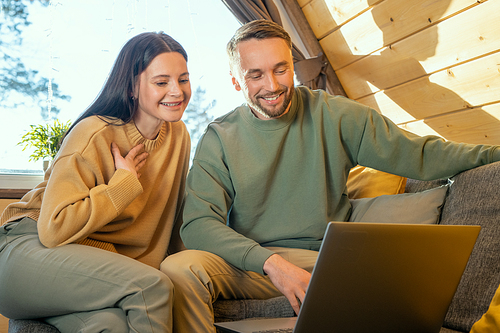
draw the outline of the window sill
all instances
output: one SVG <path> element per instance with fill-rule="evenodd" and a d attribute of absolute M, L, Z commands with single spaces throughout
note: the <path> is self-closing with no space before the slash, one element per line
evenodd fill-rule
<path fill-rule="evenodd" d="M 0 199 L 17 199 L 22 197 L 26 193 L 40 183 L 43 179 L 43 174 L 0 174 Z"/>
<path fill-rule="evenodd" d="M 0 199 L 19 199 L 23 197 L 30 189 L 0 189 Z"/>

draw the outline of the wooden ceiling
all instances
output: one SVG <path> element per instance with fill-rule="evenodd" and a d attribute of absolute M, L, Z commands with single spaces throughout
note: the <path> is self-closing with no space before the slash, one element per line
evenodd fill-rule
<path fill-rule="evenodd" d="M 454 0 L 297 0 L 316 38 L 326 54 L 346 93 L 349 97 L 374 108 L 394 121 L 401 127 L 422 135 L 435 134 L 454 141 L 483 144 L 500 144 L 500 19 L 500 1 Z"/>

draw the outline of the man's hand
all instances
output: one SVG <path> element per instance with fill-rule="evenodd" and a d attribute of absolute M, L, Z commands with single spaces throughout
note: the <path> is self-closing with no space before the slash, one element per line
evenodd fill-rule
<path fill-rule="evenodd" d="M 304 299 L 305 293 L 311 277 L 310 273 L 303 269 L 298 267 L 287 261 L 277 254 L 272 254 L 265 262 L 263 268 L 264 272 L 269 276 L 271 281 L 280 292 L 287 297 L 295 312 L 297 315 L 299 313 L 300 305 L 298 299 L 302 303 Z"/>
<path fill-rule="evenodd" d="M 144 152 L 140 154 L 139 153 L 143 148 L 143 144 L 140 144 L 131 149 L 125 157 L 122 157 L 119 149 L 114 141 L 111 145 L 111 151 L 113 155 L 116 169 L 124 169 L 129 171 L 133 173 L 138 179 L 140 176 L 139 169 L 143 167 L 146 162 L 147 156 L 148 158 L 148 153 Z"/>

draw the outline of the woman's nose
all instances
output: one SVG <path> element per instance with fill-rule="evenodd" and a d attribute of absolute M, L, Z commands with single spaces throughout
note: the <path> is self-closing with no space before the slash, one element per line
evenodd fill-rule
<path fill-rule="evenodd" d="M 168 93 L 169 95 L 174 96 L 180 96 L 182 93 L 182 91 L 178 82 L 171 82 L 170 89 Z"/>

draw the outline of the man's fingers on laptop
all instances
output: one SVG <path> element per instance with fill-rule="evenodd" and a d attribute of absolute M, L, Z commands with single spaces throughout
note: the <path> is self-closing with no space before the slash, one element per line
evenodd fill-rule
<path fill-rule="evenodd" d="M 287 297 L 289 300 L 292 307 L 297 315 L 298 315 L 299 312 L 303 301 L 305 296 L 305 290 L 301 289 L 300 288 L 297 292 L 290 296 L 294 298 L 291 298 Z"/>
<path fill-rule="evenodd" d="M 305 270 L 294 265 L 287 261 L 277 254 L 274 254 L 264 263 L 264 270 L 268 275 L 271 281 L 282 294 L 286 296 L 295 312 L 298 314 L 300 307 L 298 299 L 302 302 L 304 298 L 306 290 L 310 280 L 311 274 Z"/>
<path fill-rule="evenodd" d="M 287 297 L 295 313 L 298 315 L 300 309 L 300 305 L 298 300 L 296 296 L 294 295 L 291 296 L 293 297 Z"/>

